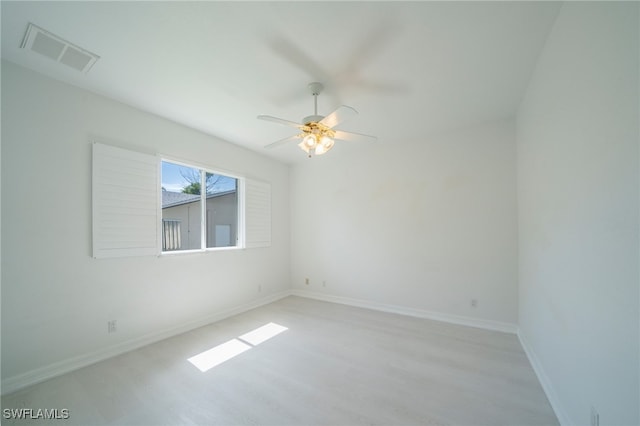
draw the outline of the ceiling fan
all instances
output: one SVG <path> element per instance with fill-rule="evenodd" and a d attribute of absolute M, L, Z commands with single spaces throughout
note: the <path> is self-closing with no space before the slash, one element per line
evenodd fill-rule
<path fill-rule="evenodd" d="M 291 121 L 267 115 L 260 115 L 256 118 L 277 123 L 300 129 L 301 133 L 272 143 L 264 147 L 267 148 L 273 148 L 302 139 L 302 141 L 297 145 L 311 157 L 314 155 L 321 155 L 327 152 L 334 146 L 335 140 L 352 141 L 375 141 L 377 137 L 334 129 L 335 126 L 347 119 L 358 114 L 354 108 L 344 105 L 341 106 L 330 114 L 326 116 L 318 115 L 317 108 L 317 98 L 323 89 L 323 85 L 317 82 L 313 82 L 308 85 L 309 89 L 314 98 L 314 114 L 303 118 L 301 124 Z"/>

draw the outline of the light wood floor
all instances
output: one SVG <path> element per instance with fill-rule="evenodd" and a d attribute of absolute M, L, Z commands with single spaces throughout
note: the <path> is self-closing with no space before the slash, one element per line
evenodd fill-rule
<path fill-rule="evenodd" d="M 67 408 L 70 415 L 68 420 L 32 420 L 30 424 L 125 425 L 476 425 L 553 425 L 559 424 L 516 337 L 512 335 L 289 296 L 277 302 L 41 383 L 2 398 L 2 408 Z M 286 331 L 203 373 L 186 359 L 271 322 L 287 327 Z M 30 422 L 2 419 L 2 424 L 26 424 Z"/>

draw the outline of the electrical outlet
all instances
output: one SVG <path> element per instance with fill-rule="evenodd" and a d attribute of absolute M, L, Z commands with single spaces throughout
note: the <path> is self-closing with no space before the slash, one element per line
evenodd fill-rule
<path fill-rule="evenodd" d="M 108 324 L 108 333 L 113 333 L 117 331 L 117 324 L 116 320 L 110 320 L 112 321 L 108 321 L 107 326 Z"/>
<path fill-rule="evenodd" d="M 258 292 L 261 292 L 262 290 L 262 285 L 260 285 L 262 284 L 258 285 Z"/>
<path fill-rule="evenodd" d="M 309 278 L 305 278 L 305 284 L 308 285 L 310 284 L 310 282 Z"/>
<path fill-rule="evenodd" d="M 591 406 L 591 423 L 590 421 L 591 426 L 599 426 L 599 414 L 595 408 L 596 407 Z"/>
<path fill-rule="evenodd" d="M 322 286 L 325 287 L 326 287 L 326 280 L 323 280 L 322 282 Z"/>
<path fill-rule="evenodd" d="M 471 302 L 470 303 L 471 307 L 476 308 L 478 303 L 477 299 L 471 299 Z"/>

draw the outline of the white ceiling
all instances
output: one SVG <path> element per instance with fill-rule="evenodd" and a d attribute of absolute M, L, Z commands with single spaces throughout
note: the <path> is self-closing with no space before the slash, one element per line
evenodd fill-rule
<path fill-rule="evenodd" d="M 325 115 L 344 103 L 360 111 L 359 116 L 338 126 L 342 129 L 379 136 L 379 143 L 406 144 L 422 141 L 422 134 L 513 116 L 523 95 L 537 59 L 561 4 L 553 2 L 146 2 L 2 2 L 2 57 L 57 79 L 85 88 L 286 162 L 302 161 L 306 156 L 294 144 L 266 151 L 262 146 L 295 133 L 294 129 L 255 119 L 258 114 L 273 115 L 295 121 L 313 113 L 313 100 L 306 87 L 310 81 L 320 81 L 327 87 L 319 99 L 319 113 Z M 102 57 L 86 75 L 20 47 L 29 21 Z M 342 142 L 351 146 L 342 149 L 362 149 L 357 142 Z"/>

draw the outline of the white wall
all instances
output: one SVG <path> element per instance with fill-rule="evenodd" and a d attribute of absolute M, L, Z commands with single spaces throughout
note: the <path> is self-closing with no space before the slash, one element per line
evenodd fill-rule
<path fill-rule="evenodd" d="M 511 120 L 461 129 L 444 135 L 423 138 L 415 142 L 389 140 L 358 148 L 338 145 L 328 155 L 297 164 L 291 171 L 292 263 L 293 289 L 422 311 L 513 324 L 517 322 L 517 229 L 515 169 L 515 127 Z M 470 299 L 477 299 L 478 307 L 470 307 Z M 303 284 L 306 277 L 310 278 L 310 285 Z"/>
<path fill-rule="evenodd" d="M 568 424 L 590 424 L 591 405 L 600 413 L 600 425 L 630 425 L 639 423 L 639 296 L 638 163 L 639 130 L 638 3 L 573 3 L 563 5 L 534 73 L 517 119 L 518 157 L 520 325 L 523 338 L 547 380 L 545 384 L 561 420 Z"/>
<path fill-rule="evenodd" d="M 217 139 L 86 91 L 50 79 L 4 61 L 2 67 L 2 377 L 10 381 L 42 367 L 113 348 L 117 345 L 178 327 L 289 289 L 289 238 L 288 166 Z M 95 260 L 91 256 L 91 136 L 116 141 L 129 148 L 153 152 L 272 182 L 272 247 L 262 249 L 235 250 L 179 255 Z M 107 320 L 117 319 L 118 331 L 107 335 Z"/>

